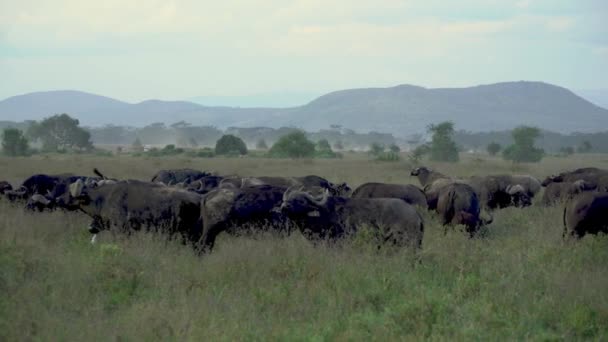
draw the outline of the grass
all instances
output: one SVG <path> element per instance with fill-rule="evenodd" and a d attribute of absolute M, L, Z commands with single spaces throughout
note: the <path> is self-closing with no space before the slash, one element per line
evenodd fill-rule
<path fill-rule="evenodd" d="M 73 213 L 29 214 L 2 201 L 0 210 L 0 340 L 421 340 L 604 340 L 608 339 L 608 236 L 588 236 L 575 243 L 562 241 L 561 208 L 507 209 L 494 213 L 494 223 L 486 229 L 484 237 L 470 240 L 457 230 L 445 234 L 433 214 L 425 213 L 426 229 L 419 264 L 405 251 L 378 251 L 356 239 L 336 246 L 314 246 L 297 233 L 287 238 L 265 235 L 249 237 L 220 236 L 213 253 L 199 258 L 189 249 L 154 234 L 139 234 L 129 237 L 102 233 L 96 246 L 89 245 L 86 216 Z M 190 167 L 244 175 L 293 175 L 316 174 L 358 185 L 367 181 L 417 183 L 408 173 L 411 166 L 405 162 L 387 163 L 370 161 L 363 155 L 347 155 L 341 160 L 288 161 L 259 159 L 114 158 L 64 155 L 48 158 L 0 159 L 0 175 L 15 183 L 35 172 L 64 172 L 89 173 L 94 166 L 113 177 L 148 179 L 159 168 Z M 568 159 L 548 159 L 539 164 L 518 166 L 485 157 L 465 157 L 461 163 L 430 165 L 446 173 L 460 176 L 489 173 L 531 173 L 539 177 L 581 165 L 608 166 L 607 158 L 574 156 Z"/>

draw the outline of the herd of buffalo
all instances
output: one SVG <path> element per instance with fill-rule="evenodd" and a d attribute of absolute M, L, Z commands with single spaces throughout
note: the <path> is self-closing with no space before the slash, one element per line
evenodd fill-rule
<path fill-rule="evenodd" d="M 158 230 L 192 245 L 199 251 L 210 251 L 218 235 L 223 232 L 237 233 L 246 230 L 270 230 L 289 233 L 293 229 L 299 229 L 307 238 L 336 240 L 353 233 L 362 227 L 377 229 L 384 242 L 420 249 L 425 224 L 419 212 L 425 210 L 435 211 L 444 226 L 463 225 L 472 238 L 481 226 L 492 223 L 491 211 L 502 208 L 530 206 L 544 188 L 543 196 L 538 205 L 550 206 L 563 203 L 564 236 L 580 237 L 588 233 L 608 232 L 608 171 L 596 168 L 583 168 L 548 177 L 542 182 L 529 175 L 502 175 L 476 176 L 464 179 L 454 178 L 425 167 L 418 167 L 411 171 L 411 176 L 417 177 L 421 186 L 379 183 L 365 183 L 353 191 L 346 183 L 336 184 L 318 176 L 292 177 L 253 177 L 221 176 L 208 172 L 186 169 L 160 171 L 150 181 L 109 179 L 95 168 L 93 177 L 68 174 L 54 175 L 39 174 L 28 177 L 18 188 L 0 180 L 0 194 L 9 201 L 23 203 L 27 209 L 36 211 L 51 210 L 81 211 L 92 218 L 89 228 L 94 243 L 97 233 L 106 230 L 127 233 L 139 230 Z"/>

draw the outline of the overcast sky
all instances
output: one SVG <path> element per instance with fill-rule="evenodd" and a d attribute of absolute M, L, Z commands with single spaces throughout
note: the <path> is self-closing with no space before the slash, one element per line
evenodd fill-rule
<path fill-rule="evenodd" d="M 515 80 L 539 80 L 575 89 L 608 88 L 608 0 L 458 0 L 241 0 L 130 1 L 126 0 L 0 0 L 0 98 L 35 91 L 66 89 L 82 90 L 129 101 L 138 101 L 151 98 L 182 99 L 197 96 L 242 95 L 289 92 L 318 94 L 344 88 L 397 85 L 406 83 L 431 87 L 464 86 Z"/>

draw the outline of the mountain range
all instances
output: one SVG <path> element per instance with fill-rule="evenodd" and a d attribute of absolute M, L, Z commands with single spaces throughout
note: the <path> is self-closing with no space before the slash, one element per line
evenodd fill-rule
<path fill-rule="evenodd" d="M 608 111 L 582 98 L 565 88 L 541 82 L 518 81 L 462 88 L 426 88 L 410 85 L 402 85 L 394 87 L 343 90 L 326 94 L 304 105 L 290 108 L 247 108 L 208 106 L 186 101 L 170 101 L 150 100 L 133 104 L 102 96 L 76 91 L 55 91 L 31 93 L 8 98 L 0 102 L 0 120 L 11 121 L 38 120 L 57 113 L 67 113 L 77 118 L 86 126 L 100 126 L 108 124 L 140 127 L 155 122 L 170 124 L 180 121 L 185 121 L 195 125 L 210 125 L 220 127 L 254 127 L 258 126 L 275 127 L 288 126 L 297 127 L 310 131 L 325 129 L 334 124 L 362 132 L 374 131 L 393 134 L 402 137 L 424 132 L 429 124 L 450 120 L 455 123 L 456 129 L 475 132 L 510 129 L 522 124 L 536 126 L 546 130 L 563 133 L 600 131 L 608 129 Z"/>

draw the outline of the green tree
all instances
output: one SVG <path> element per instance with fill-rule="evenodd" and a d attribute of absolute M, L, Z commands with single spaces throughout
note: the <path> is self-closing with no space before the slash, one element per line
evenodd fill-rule
<path fill-rule="evenodd" d="M 144 151 L 144 147 L 139 137 L 136 137 L 135 141 L 132 144 L 132 150 L 136 152 L 142 152 Z"/>
<path fill-rule="evenodd" d="M 385 149 L 385 146 L 379 143 L 373 142 L 372 142 L 369 148 L 369 153 L 375 156 L 377 156 L 383 153 Z"/>
<path fill-rule="evenodd" d="M 263 150 L 264 150 L 268 149 L 267 145 L 264 139 L 261 139 L 257 141 L 256 145 L 256 149 Z"/>
<path fill-rule="evenodd" d="M 516 128 L 512 132 L 512 136 L 515 143 L 503 150 L 503 158 L 506 160 L 510 160 L 516 162 L 539 162 L 544 155 L 544 150 L 535 147 L 535 141 L 540 135 L 540 131 L 537 127 L 521 126 Z"/>
<path fill-rule="evenodd" d="M 44 150 L 51 151 L 55 151 L 69 149 L 74 149 L 89 150 L 93 148 L 92 142 L 90 140 L 90 133 L 79 126 L 79 121 L 65 114 L 55 115 L 45 119 L 38 123 L 33 123 L 28 130 L 27 135 L 34 140 L 41 140 Z"/>
<path fill-rule="evenodd" d="M 315 144 L 307 138 L 305 133 L 302 131 L 295 131 L 279 138 L 277 142 L 272 146 L 269 152 L 270 156 L 282 158 L 310 158 L 314 156 L 315 152 Z"/>
<path fill-rule="evenodd" d="M 490 142 L 492 143 L 488 144 L 486 149 L 488 153 L 492 156 L 494 156 L 498 154 L 502 148 L 502 146 L 498 143 L 494 142 Z"/>
<path fill-rule="evenodd" d="M 577 149 L 579 153 L 588 153 L 592 150 L 592 146 L 590 142 L 587 140 L 586 140 L 582 142 L 582 143 Z"/>
<path fill-rule="evenodd" d="M 333 144 L 333 149 L 336 150 L 343 150 L 344 148 L 342 141 L 339 140 L 337 141 Z"/>
<path fill-rule="evenodd" d="M 454 126 L 453 122 L 443 122 L 436 125 L 431 125 L 428 127 L 428 131 L 432 136 L 432 141 L 430 147 L 430 152 L 431 160 L 436 161 L 457 162 L 459 159 L 458 148 L 456 144 L 453 140 L 454 130 Z"/>
<path fill-rule="evenodd" d="M 327 139 L 322 139 L 317 142 L 316 149 L 319 151 L 327 151 L 327 150 L 331 151 L 331 147 Z"/>
<path fill-rule="evenodd" d="M 401 150 L 399 146 L 393 143 L 389 146 L 389 150 L 393 153 L 400 153 Z"/>
<path fill-rule="evenodd" d="M 11 128 L 7 128 L 3 130 L 2 139 L 2 146 L 4 154 L 8 156 L 22 156 L 27 155 L 29 148 L 29 144 L 27 139 L 24 135 L 22 131 L 17 129 Z"/>
<path fill-rule="evenodd" d="M 420 162 L 422 158 L 430 152 L 430 146 L 427 144 L 423 144 L 418 146 L 410 153 L 409 157 L 408 157 L 411 163 L 416 165 Z"/>
<path fill-rule="evenodd" d="M 245 155 L 248 153 L 246 145 L 242 139 L 236 136 L 229 134 L 223 136 L 216 142 L 215 151 L 215 155 Z"/>

